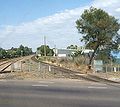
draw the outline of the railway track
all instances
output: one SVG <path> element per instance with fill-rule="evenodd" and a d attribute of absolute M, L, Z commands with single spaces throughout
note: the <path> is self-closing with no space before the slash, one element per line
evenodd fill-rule
<path fill-rule="evenodd" d="M 0 62 L 0 73 L 7 73 L 11 72 L 11 70 L 7 71 L 5 70 L 12 65 L 14 63 L 21 59 L 22 58 L 16 58 L 18 59 L 14 59 L 2 62 L 1 64 Z"/>
<path fill-rule="evenodd" d="M 1 63 L 0 62 L 0 66 L 7 64 L 8 63 L 12 61 L 5 61 Z"/>
<path fill-rule="evenodd" d="M 55 71 L 60 71 L 64 73 L 68 73 L 70 75 L 75 79 L 81 79 L 89 81 L 98 82 L 107 84 L 111 85 L 112 84 L 120 84 L 120 82 L 110 80 L 96 76 L 92 74 L 84 74 L 77 71 L 75 71 L 65 68 L 51 64 L 47 63 L 41 61 L 40 63 L 46 66 L 52 66 L 50 67 L 57 70 Z M 31 57 L 32 60 L 38 63 L 39 62 L 35 57 L 34 55 L 33 57 Z"/>

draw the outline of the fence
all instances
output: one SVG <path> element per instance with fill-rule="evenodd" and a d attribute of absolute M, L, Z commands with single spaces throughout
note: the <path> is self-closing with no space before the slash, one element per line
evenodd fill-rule
<path fill-rule="evenodd" d="M 70 73 L 66 72 L 65 71 L 64 69 L 60 69 L 57 67 L 53 65 L 45 64 L 47 63 L 37 62 L 39 63 L 32 61 L 29 60 L 25 61 L 21 61 L 19 64 L 15 65 L 16 64 L 12 65 L 12 69 L 15 69 L 12 71 L 19 72 L 24 72 L 22 71 L 27 72 L 32 72 L 33 74 L 33 72 L 37 75 L 42 78 L 73 78 Z"/>
<path fill-rule="evenodd" d="M 93 66 L 94 70 L 97 72 L 119 72 L 120 70 L 120 64 L 107 64 L 103 65 L 97 65 Z"/>
<path fill-rule="evenodd" d="M 40 63 L 33 62 L 35 61 L 25 60 L 27 61 L 22 61 L 16 64 L 12 64 L 11 69 L 11 71 L 25 71 L 32 72 L 30 71 L 38 72 L 42 71 L 51 72 L 59 72 L 60 70 L 59 68 L 59 70 L 54 67 L 55 66 L 50 66 L 47 64 L 39 62 Z M 96 65 L 94 66 L 93 64 L 93 67 L 94 71 L 99 72 L 119 72 L 120 70 L 120 64 L 107 64 L 103 65 Z M 80 64 L 84 64 L 85 62 L 85 60 L 83 60 L 83 63 L 82 60 L 83 59 L 85 58 L 80 58 L 82 59 L 78 59 L 76 62 Z"/>

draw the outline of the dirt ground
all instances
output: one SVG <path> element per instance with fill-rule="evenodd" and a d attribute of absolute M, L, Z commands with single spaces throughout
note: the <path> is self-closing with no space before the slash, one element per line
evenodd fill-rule
<path fill-rule="evenodd" d="M 39 70 L 38 65 L 39 64 L 33 61 L 29 59 L 31 58 L 26 58 L 24 59 L 23 59 L 19 61 L 17 61 L 14 65 L 14 72 L 8 73 L 6 73 L 0 74 L 0 79 L 13 80 L 33 80 L 48 79 L 72 79 L 74 78 L 70 75 L 69 74 L 55 71 L 49 71 L 45 69 L 47 68 L 44 68 L 44 67 Z"/>
<path fill-rule="evenodd" d="M 14 66 L 14 72 L 8 73 L 0 74 L 0 79 L 21 80 L 33 80 L 48 79 L 75 79 L 74 77 L 67 73 L 65 73 L 54 71 L 49 71 L 44 68 L 44 67 L 39 70 L 38 67 L 38 63 L 37 63 L 33 61 L 28 57 L 29 58 L 26 58 L 15 63 Z M 65 64 L 66 63 L 60 64 L 56 63 L 52 63 L 52 64 L 73 70 L 83 73 L 92 73 L 92 71 L 91 72 L 87 72 L 87 70 L 88 68 L 84 65 L 77 66 L 69 63 Z M 120 72 L 109 72 L 107 73 L 93 73 L 95 75 L 99 76 L 103 78 L 106 78 L 111 80 L 120 81 Z M 21 68 L 22 66 L 22 70 Z"/>

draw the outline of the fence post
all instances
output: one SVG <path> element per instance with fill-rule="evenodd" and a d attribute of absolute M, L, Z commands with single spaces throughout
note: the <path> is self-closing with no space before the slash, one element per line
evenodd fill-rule
<path fill-rule="evenodd" d="M 116 67 L 117 66 L 113 67 L 115 73 L 116 71 Z"/>
<path fill-rule="evenodd" d="M 118 71 L 120 71 L 120 65 L 118 65 Z"/>
<path fill-rule="evenodd" d="M 14 63 L 12 61 L 11 68 L 11 72 L 15 71 L 14 70 Z"/>
<path fill-rule="evenodd" d="M 38 67 L 38 71 L 41 71 L 41 66 L 39 61 Z"/>
<path fill-rule="evenodd" d="M 28 70 L 30 73 L 30 61 L 28 64 Z"/>
<path fill-rule="evenodd" d="M 107 74 L 107 69 L 108 71 L 107 66 L 106 64 L 106 66 L 106 77 L 108 80 Z"/>
<path fill-rule="evenodd" d="M 51 66 L 48 66 L 48 71 L 51 71 Z"/>
<path fill-rule="evenodd" d="M 20 69 L 22 73 L 22 60 L 20 63 Z"/>

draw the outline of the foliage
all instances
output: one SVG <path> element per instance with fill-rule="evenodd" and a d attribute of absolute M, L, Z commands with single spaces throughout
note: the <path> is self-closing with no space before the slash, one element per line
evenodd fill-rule
<path fill-rule="evenodd" d="M 78 48 L 77 45 L 71 45 L 66 48 L 68 49 L 77 49 Z"/>
<path fill-rule="evenodd" d="M 37 48 L 38 53 L 42 55 L 40 56 L 44 56 L 46 53 L 46 56 L 53 56 L 54 53 L 52 48 L 51 50 L 50 47 L 47 45 L 41 45 L 41 46 Z"/>
<path fill-rule="evenodd" d="M 75 57 L 81 56 L 82 55 L 82 51 L 77 51 L 72 55 Z"/>
<path fill-rule="evenodd" d="M 93 49 L 94 51 L 91 56 L 90 58 L 89 65 L 91 65 L 93 58 L 97 55 L 101 54 L 100 50 L 105 52 L 107 48 L 110 51 L 106 51 L 111 55 L 108 56 L 112 56 L 111 53 L 111 51 L 116 51 L 118 48 L 118 43 L 117 41 L 119 37 L 118 32 L 120 28 L 120 24 L 119 24 L 117 19 L 114 18 L 116 17 L 111 16 L 107 13 L 104 10 L 91 7 L 90 9 L 83 11 L 85 12 L 81 15 L 80 19 L 77 20 L 76 23 L 77 26 L 76 26 L 78 30 L 78 32 L 84 35 L 82 38 L 82 41 L 84 41 L 86 45 L 89 49 Z M 104 56 L 106 56 L 105 54 L 104 52 Z"/>
<path fill-rule="evenodd" d="M 5 58 L 7 54 L 7 53 L 4 49 L 0 48 L 0 59 Z"/>
<path fill-rule="evenodd" d="M 82 56 L 82 52 L 81 54 L 82 51 L 77 51 L 72 54 L 71 55 L 71 56 L 73 60 L 77 57 L 78 57 Z"/>
<path fill-rule="evenodd" d="M 98 50 L 100 51 L 96 53 L 100 53 L 96 55 L 96 59 L 101 60 L 103 60 L 104 63 L 108 63 L 112 61 L 113 63 L 115 59 L 111 54 L 111 51 L 107 49 L 103 49 L 105 50 Z"/>
<path fill-rule="evenodd" d="M 0 48 L 0 59 L 7 58 L 13 58 L 22 56 L 26 56 L 32 54 L 33 53 L 31 48 L 25 47 L 22 45 L 21 44 L 19 48 L 16 48 L 12 47 L 12 48 L 7 50 Z"/>

